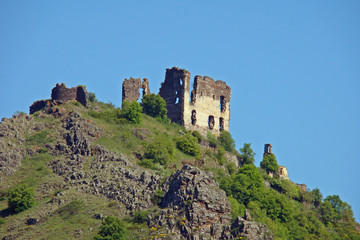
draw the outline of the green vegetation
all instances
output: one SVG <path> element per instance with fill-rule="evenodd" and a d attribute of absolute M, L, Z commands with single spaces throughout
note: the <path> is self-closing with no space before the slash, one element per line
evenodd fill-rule
<path fill-rule="evenodd" d="M 260 163 L 260 167 L 264 169 L 269 173 L 276 173 L 278 171 L 279 167 L 277 163 L 277 162 L 276 158 L 274 154 L 268 154 L 263 157 L 263 161 Z"/>
<path fill-rule="evenodd" d="M 221 146 L 223 146 L 224 149 L 229 152 L 234 152 L 235 150 L 235 142 L 232 137 L 230 133 L 226 131 L 221 131 L 220 134 L 219 139 L 218 139 Z"/>
<path fill-rule="evenodd" d="M 88 93 L 89 97 L 89 101 L 92 102 L 97 102 L 98 101 L 96 97 L 95 93 L 91 92 Z"/>
<path fill-rule="evenodd" d="M 158 163 L 166 166 L 174 157 L 174 147 L 172 143 L 170 142 L 166 142 L 157 141 L 149 143 L 146 147 L 146 151 L 144 155 L 145 158 L 150 160 L 154 163 Z"/>
<path fill-rule="evenodd" d="M 142 109 L 143 113 L 144 113 L 155 118 L 158 118 L 163 119 L 167 118 L 167 114 L 166 103 L 164 99 L 158 94 L 157 95 L 152 93 L 153 94 L 148 94 L 144 96 L 143 96 L 141 104 Z"/>
<path fill-rule="evenodd" d="M 198 138 L 195 137 L 189 133 L 186 133 L 186 134 L 178 138 L 177 142 L 176 142 L 178 149 L 185 153 L 195 157 L 196 159 L 200 159 L 201 158 L 201 154 L 200 147 L 198 143 Z"/>
<path fill-rule="evenodd" d="M 100 230 L 98 234 L 99 235 L 94 238 L 96 240 L 120 240 L 125 239 L 125 233 L 126 227 L 123 222 L 119 219 L 115 217 L 111 216 L 105 218 L 105 220 L 100 228 Z"/>
<path fill-rule="evenodd" d="M 140 124 L 141 122 L 141 115 L 142 109 L 139 103 L 135 101 L 134 101 L 131 103 L 128 102 L 130 101 L 125 100 L 122 105 L 121 117 L 122 117 L 128 121 L 130 123 L 136 124 Z"/>
<path fill-rule="evenodd" d="M 146 110 L 146 99 L 142 101 L 142 112 L 139 103 L 125 103 L 123 109 L 115 108 L 113 104 L 97 102 L 94 94 L 95 100 L 90 103 L 88 108 L 78 107 L 71 103 L 62 106 L 69 112 L 75 110 L 88 122 L 93 122 L 98 128 L 100 137 L 90 142 L 92 146 L 98 144 L 110 151 L 123 154 L 133 163 L 151 169 L 147 171 L 160 175 L 164 181 L 174 170 L 182 167 L 186 163 L 193 164 L 204 170 L 212 171 L 221 188 L 225 191 L 231 204 L 231 215 L 233 219 L 244 214 L 246 208 L 250 210 L 253 219 L 266 224 L 274 234 L 274 239 L 360 239 L 359 226 L 355 221 L 351 207 L 336 195 L 323 198 L 319 189 L 304 191 L 290 181 L 280 179 L 276 176 L 270 177 L 267 172 L 276 172 L 278 167 L 275 156 L 270 154 L 263 158 L 260 169 L 254 166 L 254 153 L 250 143 L 245 143 L 238 154 L 234 149 L 234 142 L 229 132 L 222 131 L 218 138 L 209 132 L 205 138 L 198 131 L 188 132 L 180 125 L 165 123 L 165 120 L 158 121 L 165 115 L 161 110 Z M 33 118 L 47 126 L 39 132 L 29 131 L 26 137 L 26 149 L 33 150 L 34 154 L 23 159 L 19 170 L 11 176 L 2 176 L 3 183 L 0 189 L 0 210 L 3 214 L 0 220 L 0 235 L 4 235 L 13 223 L 23 222 L 24 228 L 13 234 L 21 233 L 21 239 L 36 239 L 40 231 L 43 239 L 71 239 L 79 237 L 85 239 L 138 239 L 154 235 L 146 224 L 147 217 L 154 210 L 135 211 L 133 216 L 126 219 L 123 205 L 114 199 L 110 201 L 103 197 L 84 193 L 73 186 L 64 188 L 64 177 L 52 172 L 48 164 L 63 157 L 49 154 L 58 137 L 57 127 L 61 128 L 61 120 L 39 113 Z M 43 223 L 32 226 L 24 226 L 25 215 L 38 216 L 44 213 L 49 213 L 42 217 Z M 240 169 L 226 159 L 229 152 L 239 156 L 244 164 Z M 164 196 L 164 191 L 158 190 L 151 198 L 157 211 Z M 94 157 L 85 157 L 84 172 L 89 171 Z M 160 109 L 164 106 L 156 95 L 149 96 L 149 102 L 155 102 Z M 93 216 L 99 213 L 107 217 L 104 223 Z M 207 140 L 211 148 L 200 148 L 199 144 L 205 145 Z M 83 231 L 81 237 L 73 235 L 80 229 Z M 19 213 L 6 215 L 12 205 L 11 210 Z M 58 197 L 61 196 L 62 204 L 57 206 Z M 104 167 L 109 167 L 103 161 Z M 25 182 L 29 187 L 23 187 Z M 157 113 L 152 115 L 152 111 Z"/>
<path fill-rule="evenodd" d="M 33 196 L 34 194 L 32 189 L 31 189 L 26 185 L 20 185 L 20 186 L 13 188 L 8 191 L 8 205 L 10 210 L 16 213 L 18 213 L 27 209 L 28 209 L 34 205 L 34 200 Z"/>
<path fill-rule="evenodd" d="M 255 157 L 255 154 L 253 150 L 251 148 L 251 144 L 249 143 L 244 143 L 243 148 L 240 148 L 240 156 L 244 164 L 251 164 L 255 162 L 254 155 Z"/>

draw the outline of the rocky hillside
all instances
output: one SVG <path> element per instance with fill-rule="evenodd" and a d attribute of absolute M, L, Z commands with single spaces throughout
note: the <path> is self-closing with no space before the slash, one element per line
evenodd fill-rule
<path fill-rule="evenodd" d="M 256 222 L 251 216 L 253 212 L 259 220 L 259 212 L 255 209 L 245 209 L 230 195 L 222 180 L 228 180 L 237 173 L 239 166 L 243 165 L 242 159 L 236 151 L 222 153 L 214 144 L 213 139 L 198 136 L 199 156 L 186 154 L 176 146 L 176 141 L 187 134 L 183 128 L 175 124 L 165 123 L 159 120 L 143 114 L 141 124 L 132 124 L 122 121 L 117 115 L 119 111 L 110 104 L 94 102 L 85 107 L 74 100 L 62 105 L 49 107 L 31 115 L 23 114 L 15 115 L 9 119 L 3 118 L 0 124 L 0 174 L 1 180 L 0 191 L 0 239 L 94 239 L 107 215 L 122 219 L 127 229 L 123 239 L 245 239 L 249 240 L 266 239 L 295 239 L 278 237 L 276 225 L 267 227 L 264 223 Z M 8 208 L 9 190 L 24 184 L 32 190 L 35 201 L 33 206 L 17 214 Z M 166 156 L 151 159 L 154 143 L 158 150 L 163 145 L 170 149 Z M 270 180 L 264 182 L 268 182 L 268 188 L 275 187 Z M 166 159 L 167 163 L 155 161 L 156 159 Z M 302 204 L 307 205 L 305 199 Z"/>
<path fill-rule="evenodd" d="M 159 137 L 177 138 L 186 131 L 175 125 L 165 125 L 150 117 L 143 115 L 143 123 L 139 125 L 123 124 L 112 124 L 90 116 L 89 112 L 106 110 L 112 106 L 95 102 L 89 109 L 71 101 L 57 109 L 37 112 L 33 115 L 21 114 L 15 115 L 10 119 L 3 118 L 0 125 L 0 167 L 2 200 L 0 205 L 2 221 L 0 235 L 5 239 L 92 239 L 96 234 L 105 216 L 114 216 L 131 219 L 137 212 L 146 213 L 146 220 L 141 224 L 128 223 L 129 239 L 139 238 L 192 239 L 231 239 L 242 236 L 248 239 L 272 239 L 272 235 L 265 225 L 251 221 L 249 213 L 246 218 L 239 217 L 233 220 L 230 214 L 231 205 L 224 191 L 220 189 L 211 172 L 204 171 L 205 163 L 209 162 L 208 166 L 219 167 L 217 161 L 204 156 L 200 161 L 177 150 L 176 159 L 168 166 L 172 169 L 157 168 L 153 169 L 145 168 L 137 164 L 143 157 L 145 144 Z M 16 214 L 7 209 L 6 192 L 9 188 L 25 183 L 34 189 L 36 205 L 27 210 Z M 202 152 L 211 151 L 207 142 L 203 140 Z M 232 161 L 237 161 L 236 156 L 232 155 Z"/>

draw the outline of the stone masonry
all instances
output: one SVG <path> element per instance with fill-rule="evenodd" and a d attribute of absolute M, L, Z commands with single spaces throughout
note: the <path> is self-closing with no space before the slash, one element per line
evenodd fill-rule
<path fill-rule="evenodd" d="M 168 112 L 168 116 L 172 121 L 184 126 L 187 130 L 197 130 L 201 133 L 205 134 L 209 131 L 217 135 L 220 130 L 224 130 L 229 131 L 231 88 L 224 82 L 219 80 L 215 81 L 209 77 L 195 76 L 194 80 L 193 89 L 190 95 L 190 73 L 184 69 L 175 67 L 166 70 L 165 80 L 162 84 L 159 93 L 161 97 L 165 99 Z"/>
<path fill-rule="evenodd" d="M 140 96 L 139 90 L 142 89 L 142 94 L 143 96 L 150 93 L 149 83 L 147 79 L 145 78 L 144 78 L 142 83 L 140 78 L 131 78 L 129 79 L 125 79 L 122 85 L 122 101 L 128 100 L 130 102 L 139 100 Z"/>
<path fill-rule="evenodd" d="M 41 100 L 34 102 L 30 107 L 30 114 L 32 114 L 36 112 L 49 106 L 54 106 L 65 103 L 69 101 L 75 100 L 81 103 L 82 105 L 87 106 L 88 104 L 89 98 L 88 93 L 85 86 L 79 86 L 71 88 L 67 88 L 65 84 L 61 83 L 62 84 L 56 84 L 56 87 L 52 88 L 51 99 Z"/>

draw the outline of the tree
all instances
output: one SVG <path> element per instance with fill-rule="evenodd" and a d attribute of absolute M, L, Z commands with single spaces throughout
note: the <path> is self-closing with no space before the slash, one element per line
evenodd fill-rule
<path fill-rule="evenodd" d="M 263 161 L 260 163 L 260 167 L 264 169 L 269 173 L 269 172 L 274 173 L 276 173 L 279 168 L 279 167 L 277 163 L 276 158 L 274 154 L 268 154 L 263 157 Z"/>
<path fill-rule="evenodd" d="M 240 148 L 240 155 L 242 160 L 244 164 L 249 164 L 254 163 L 255 159 L 254 160 L 255 153 L 251 148 L 251 143 L 244 143 L 243 148 Z"/>
<path fill-rule="evenodd" d="M 166 102 L 165 101 L 158 93 L 157 95 L 153 93 L 151 94 L 147 94 L 143 96 L 141 104 L 143 113 L 144 113 L 155 118 L 158 117 L 162 119 L 166 118 L 167 116 Z"/>
<path fill-rule="evenodd" d="M 123 103 L 122 108 L 121 117 L 126 119 L 129 123 L 140 124 L 141 122 L 141 115 L 142 109 L 140 105 L 137 101 L 133 101 L 131 104 L 129 101 L 125 100 Z"/>
<path fill-rule="evenodd" d="M 235 149 L 235 142 L 232 137 L 230 133 L 226 131 L 222 131 L 220 132 L 219 141 L 221 146 L 223 146 L 225 150 L 229 152 L 233 152 Z"/>
<path fill-rule="evenodd" d="M 311 193 L 313 197 L 313 200 L 314 206 L 318 208 L 320 205 L 322 201 L 323 196 L 322 195 L 319 189 L 317 188 L 316 188 L 312 190 Z"/>
<path fill-rule="evenodd" d="M 33 206 L 34 202 L 33 195 L 33 191 L 25 185 L 21 185 L 19 186 L 9 190 L 8 195 L 9 196 L 8 201 L 8 205 L 10 210 L 15 212 L 16 213 L 26 210 Z"/>
<path fill-rule="evenodd" d="M 95 237 L 95 240 L 120 240 L 125 239 L 125 230 L 126 228 L 124 224 L 121 220 L 115 217 L 111 216 L 105 218 L 105 220 L 100 228 L 98 235 L 100 235 Z"/>

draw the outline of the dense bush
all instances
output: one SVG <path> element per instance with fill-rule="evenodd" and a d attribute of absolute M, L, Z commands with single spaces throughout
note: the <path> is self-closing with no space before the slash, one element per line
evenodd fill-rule
<path fill-rule="evenodd" d="M 192 135 L 197 138 L 199 143 L 201 142 L 202 139 L 203 141 L 203 138 L 201 134 L 197 131 L 196 130 L 192 132 Z"/>
<path fill-rule="evenodd" d="M 34 195 L 32 189 L 29 188 L 25 185 L 21 185 L 19 186 L 9 190 L 8 193 L 8 205 L 10 210 L 16 213 L 26 210 L 33 206 L 34 202 L 33 195 Z"/>
<path fill-rule="evenodd" d="M 105 218 L 105 220 L 100 228 L 100 230 L 98 234 L 99 235 L 95 237 L 95 240 L 120 240 L 125 239 L 125 232 L 126 228 L 123 222 L 119 219 L 115 217 L 111 216 Z"/>
<path fill-rule="evenodd" d="M 219 139 L 218 139 L 221 146 L 223 146 L 226 151 L 230 152 L 234 152 L 235 150 L 235 142 L 232 137 L 230 133 L 227 131 L 221 131 L 220 134 Z"/>
<path fill-rule="evenodd" d="M 268 154 L 263 157 L 263 161 L 260 163 L 260 167 L 264 169 L 268 172 L 275 173 L 278 171 L 279 167 L 274 154 Z"/>
<path fill-rule="evenodd" d="M 149 143 L 146 147 L 146 151 L 144 155 L 145 159 L 151 159 L 154 163 L 158 163 L 162 165 L 167 165 L 169 161 L 173 160 L 174 154 L 174 147 L 170 142 L 158 141 L 157 141 Z"/>
<path fill-rule="evenodd" d="M 179 138 L 178 139 L 176 143 L 178 148 L 178 149 L 185 153 L 195 157 L 198 159 L 200 159 L 201 155 L 200 147 L 198 143 L 198 139 L 190 134 L 191 133 L 187 133 Z"/>
<path fill-rule="evenodd" d="M 141 115 L 142 109 L 140 105 L 137 101 L 133 101 L 131 104 L 129 101 L 125 100 L 122 106 L 121 117 L 125 119 L 130 123 L 136 124 L 140 124 L 141 122 Z"/>
<path fill-rule="evenodd" d="M 146 114 L 155 118 L 160 118 L 162 119 L 167 118 L 167 114 L 166 103 L 164 99 L 158 94 L 157 95 L 153 93 L 152 94 L 148 94 L 143 96 L 141 104 L 142 108 L 142 111 Z"/>

